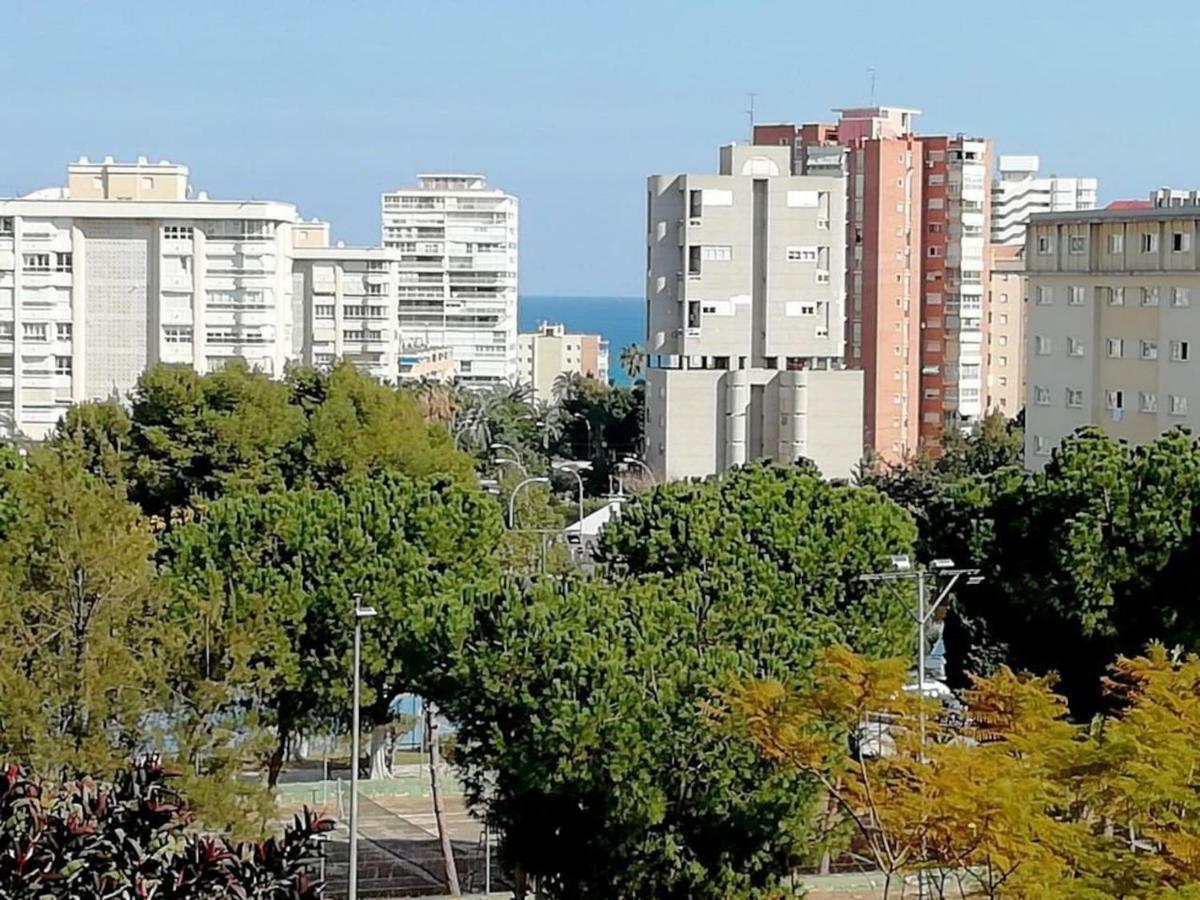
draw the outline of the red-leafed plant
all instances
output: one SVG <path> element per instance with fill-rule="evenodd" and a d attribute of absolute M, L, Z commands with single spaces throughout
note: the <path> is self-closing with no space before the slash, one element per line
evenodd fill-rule
<path fill-rule="evenodd" d="M 11 765 L 0 772 L 0 897 L 22 900 L 93 898 L 100 900 L 197 900 L 201 898 L 242 898 L 246 900 L 319 900 L 323 885 L 313 877 L 320 851 L 320 836 L 332 828 L 332 822 L 305 809 L 280 836 L 260 843 L 238 843 L 188 830 L 191 818 L 185 801 L 170 787 L 170 775 L 153 760 L 120 772 L 110 783 L 84 777 L 58 785 L 39 778 L 23 766 Z"/>

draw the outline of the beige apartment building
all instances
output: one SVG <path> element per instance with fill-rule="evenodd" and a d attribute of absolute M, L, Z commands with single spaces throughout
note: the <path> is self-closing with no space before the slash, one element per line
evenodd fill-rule
<path fill-rule="evenodd" d="M 1030 221 L 1025 252 L 1029 294 L 1027 335 L 1026 464 L 1030 469 L 1044 466 L 1061 439 L 1083 425 L 1097 425 L 1115 437 L 1138 443 L 1148 441 L 1177 424 L 1197 426 L 1200 416 L 1200 374 L 1195 367 L 1200 345 L 1200 297 L 1200 255 L 1197 248 L 1200 205 L 1133 209 L 1111 209 L 1035 215 Z"/>
<path fill-rule="evenodd" d="M 646 419 L 646 460 L 659 477 L 669 479 L 709 475 L 755 459 L 813 460 L 827 477 L 847 477 L 862 456 L 863 373 L 844 369 L 846 184 L 844 174 L 793 175 L 791 146 L 722 146 L 718 174 L 651 176 L 648 186 L 648 231 Z"/>
<path fill-rule="evenodd" d="M 577 374 L 607 384 L 609 372 L 609 343 L 600 335 L 567 332 L 564 325 L 542 322 L 536 332 L 518 334 L 518 381 L 532 386 L 536 399 L 548 402 L 555 398 L 555 383 L 562 374 Z"/>
<path fill-rule="evenodd" d="M 988 249 L 990 260 L 988 288 L 989 326 L 987 336 L 987 358 L 988 376 L 986 412 L 997 412 L 1009 418 L 1015 417 L 1024 406 L 1025 390 L 1025 360 L 1024 341 L 1026 314 L 1026 276 L 1024 272 L 1024 247 L 992 244 Z"/>

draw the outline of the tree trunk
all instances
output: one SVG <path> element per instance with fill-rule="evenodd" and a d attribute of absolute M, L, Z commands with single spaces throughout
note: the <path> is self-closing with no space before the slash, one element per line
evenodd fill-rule
<path fill-rule="evenodd" d="M 452 897 L 460 897 L 461 893 L 452 843 L 445 824 L 444 798 L 441 787 L 439 740 L 434 706 L 430 703 L 426 707 L 426 728 L 429 738 L 429 761 L 434 814 L 446 872 L 447 888 Z"/>
<path fill-rule="evenodd" d="M 388 739 L 390 730 L 388 724 L 381 724 L 375 726 L 371 733 L 370 744 L 370 769 L 369 778 L 374 779 L 385 779 L 393 777 L 390 765 L 389 743 Z"/>
<path fill-rule="evenodd" d="M 268 762 L 268 788 L 274 788 L 277 784 L 286 756 L 286 750 L 290 734 L 290 726 L 281 718 L 277 728 L 277 741 Z"/>

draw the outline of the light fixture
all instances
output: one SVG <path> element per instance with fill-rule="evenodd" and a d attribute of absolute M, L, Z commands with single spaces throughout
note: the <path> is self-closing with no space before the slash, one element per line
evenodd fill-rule
<path fill-rule="evenodd" d="M 910 558 L 907 555 L 901 554 L 889 556 L 889 558 L 893 569 L 902 572 L 911 570 L 912 566 Z"/>
<path fill-rule="evenodd" d="M 931 568 L 942 570 L 955 568 L 953 560 L 946 558 L 940 558 L 938 559 L 934 559 L 930 564 Z"/>

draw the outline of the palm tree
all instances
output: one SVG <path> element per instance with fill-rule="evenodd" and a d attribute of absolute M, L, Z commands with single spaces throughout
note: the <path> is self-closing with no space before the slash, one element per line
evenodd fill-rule
<path fill-rule="evenodd" d="M 556 403 L 561 404 L 569 402 L 578 396 L 587 377 L 577 372 L 561 372 L 555 379 L 552 386 L 552 392 Z"/>
<path fill-rule="evenodd" d="M 644 348 L 638 344 L 630 344 L 621 349 L 619 355 L 619 361 L 622 368 L 627 374 L 631 381 L 636 381 L 644 372 L 647 356 Z"/>

